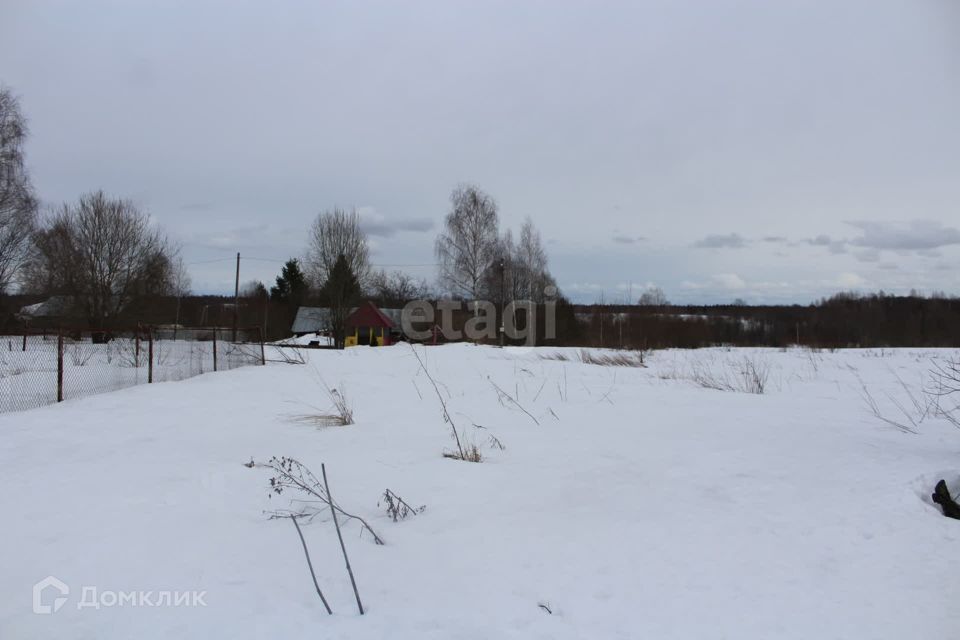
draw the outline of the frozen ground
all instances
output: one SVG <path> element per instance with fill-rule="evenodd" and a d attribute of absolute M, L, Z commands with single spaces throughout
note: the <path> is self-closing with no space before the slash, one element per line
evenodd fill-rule
<path fill-rule="evenodd" d="M 960 487 L 960 431 L 935 417 L 922 421 L 916 434 L 905 433 L 869 414 L 862 396 L 864 385 L 885 415 L 907 421 L 896 405 L 912 407 L 905 387 L 918 390 L 932 361 L 948 352 L 711 350 L 654 352 L 645 369 L 582 364 L 575 350 L 563 351 L 569 361 L 541 359 L 559 350 L 498 349 L 456 345 L 421 350 L 456 423 L 486 458 L 480 465 L 442 458 L 453 445 L 435 393 L 407 346 L 308 352 L 308 366 L 273 364 L 114 392 L 0 417 L 0 479 L 3 487 L 0 556 L 0 638 L 515 638 L 950 639 L 960 637 L 960 522 L 942 518 L 928 496 L 940 476 Z M 289 521 L 269 521 L 262 511 L 289 506 L 288 495 L 268 499 L 268 472 L 242 464 L 276 455 L 295 456 L 316 471 L 326 462 L 334 495 L 345 508 L 367 518 L 388 544 L 378 547 L 352 523 L 344 536 L 368 616 L 358 617 L 332 523 L 323 517 L 303 526 L 321 585 L 336 614 L 328 617 L 313 589 L 296 532 Z M 78 608 L 86 585 L 103 592 L 176 592 L 205 591 L 205 607 L 113 606 Z M 353 401 L 356 425 L 319 428 L 296 418 L 329 408 L 321 378 Z M 769 373 L 764 395 L 701 388 L 690 377 L 737 382 L 746 359 Z M 31 612 L 32 585 L 51 574 L 71 587 L 64 606 L 48 616 Z M 376 504 L 387 487 L 425 512 L 394 524 Z M 507 449 L 490 448 L 490 434 Z"/>

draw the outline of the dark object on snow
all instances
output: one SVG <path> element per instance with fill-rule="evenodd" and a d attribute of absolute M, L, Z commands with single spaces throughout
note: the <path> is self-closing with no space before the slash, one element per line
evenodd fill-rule
<path fill-rule="evenodd" d="M 941 479 L 936 485 L 932 498 L 933 502 L 940 505 L 945 516 L 956 519 L 960 519 L 960 506 L 953 499 L 950 494 L 945 481 Z"/>

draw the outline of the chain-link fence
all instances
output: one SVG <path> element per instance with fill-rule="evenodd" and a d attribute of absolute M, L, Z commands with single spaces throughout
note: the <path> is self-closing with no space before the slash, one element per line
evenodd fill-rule
<path fill-rule="evenodd" d="M 56 402 L 148 383 L 181 380 L 208 372 L 227 370 L 247 365 L 264 363 L 264 346 L 259 328 L 233 330 L 222 328 L 138 328 L 127 331 L 67 330 L 31 330 L 20 335 L 0 336 L 0 413 L 29 409 Z"/>

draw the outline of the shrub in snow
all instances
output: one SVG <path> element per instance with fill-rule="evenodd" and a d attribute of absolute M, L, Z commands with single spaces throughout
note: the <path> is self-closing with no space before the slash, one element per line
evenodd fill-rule
<path fill-rule="evenodd" d="M 933 399 L 934 409 L 937 415 L 946 420 L 956 427 L 960 427 L 960 406 L 955 398 L 960 397 L 960 359 L 951 358 L 942 363 L 934 361 L 931 373 L 931 383 L 926 390 L 927 395 Z"/>
<path fill-rule="evenodd" d="M 327 410 L 316 413 L 296 416 L 295 420 L 322 427 L 335 426 L 346 426 L 354 424 L 353 409 L 341 385 L 341 390 L 324 386 L 331 405 Z"/>
<path fill-rule="evenodd" d="M 740 360 L 727 360 L 719 366 L 699 360 L 692 362 L 687 370 L 678 369 L 662 370 L 657 375 L 662 379 L 679 379 L 688 380 L 701 387 L 715 390 L 759 394 L 766 393 L 770 375 L 770 368 L 766 362 L 746 355 Z"/>
<path fill-rule="evenodd" d="M 411 506 L 400 497 L 389 489 L 385 489 L 381 502 L 378 502 L 378 506 L 384 505 L 387 515 L 395 522 L 420 514 L 426 509 L 426 505 L 422 505 L 416 508 Z"/>
<path fill-rule="evenodd" d="M 457 451 L 444 451 L 442 455 L 446 458 L 478 463 L 483 461 L 482 454 L 478 446 L 474 443 L 470 443 L 465 445 L 460 446 Z"/>
<path fill-rule="evenodd" d="M 323 482 L 307 467 L 297 460 L 290 457 L 273 457 L 266 463 L 256 463 L 252 461 L 245 466 L 268 469 L 274 472 L 269 480 L 270 496 L 280 495 L 289 490 L 307 496 L 306 500 L 296 499 L 297 510 L 284 509 L 268 512 L 271 518 L 285 518 L 293 516 L 310 520 L 322 513 L 332 513 L 334 510 L 348 521 L 357 521 L 361 526 L 362 531 L 367 531 L 378 545 L 384 544 L 383 540 L 362 517 L 344 511 L 339 504 L 330 499 Z"/>

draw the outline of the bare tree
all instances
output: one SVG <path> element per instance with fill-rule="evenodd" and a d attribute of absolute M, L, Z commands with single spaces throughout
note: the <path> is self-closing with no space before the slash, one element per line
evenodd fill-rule
<path fill-rule="evenodd" d="M 553 279 L 547 268 L 548 262 L 546 252 L 543 247 L 540 233 L 533 224 L 528 216 L 521 229 L 520 238 L 515 251 L 514 267 L 518 281 L 518 290 L 522 299 L 527 299 L 537 302 L 542 302 L 544 298 L 544 288 L 553 285 Z"/>
<path fill-rule="evenodd" d="M 171 281 L 172 291 L 176 298 L 176 305 L 174 335 L 176 338 L 176 332 L 180 323 L 181 304 L 182 298 L 188 296 L 192 285 L 191 278 L 182 257 L 178 255 L 176 259 L 173 263 Z"/>
<path fill-rule="evenodd" d="M 20 110 L 19 102 L 9 89 L 0 87 L 0 293 L 6 291 L 14 279 L 27 254 L 31 234 L 35 224 L 37 212 L 37 202 L 24 164 L 23 145 L 28 133 L 26 122 Z"/>
<path fill-rule="evenodd" d="M 326 281 L 320 291 L 321 296 L 330 308 L 330 327 L 336 348 L 342 349 L 345 345 L 346 329 L 346 321 L 352 306 L 357 302 L 362 290 L 357 278 L 352 272 L 346 258 L 341 254 L 337 259 Z"/>
<path fill-rule="evenodd" d="M 366 284 L 370 272 L 368 239 L 360 224 L 359 213 L 354 209 L 348 212 L 338 207 L 319 214 L 313 223 L 310 234 L 307 259 L 309 274 L 315 288 L 321 287 L 327 281 L 335 263 L 341 254 L 346 259 L 350 270 L 361 284 Z"/>
<path fill-rule="evenodd" d="M 513 236 L 512 230 L 508 229 L 499 237 L 492 269 L 487 270 L 485 287 L 487 295 L 495 300 L 502 310 L 508 299 L 521 299 L 520 291 L 523 286 L 516 267 L 517 248 Z"/>
<path fill-rule="evenodd" d="M 192 280 L 188 270 L 181 256 L 177 256 L 176 260 L 173 261 L 172 272 L 172 286 L 174 295 L 181 297 L 189 296 L 191 292 Z"/>
<path fill-rule="evenodd" d="M 412 300 L 426 299 L 431 296 L 430 287 L 424 279 L 416 280 L 408 274 L 402 271 L 396 271 L 388 272 L 383 269 L 372 274 L 369 281 L 369 287 L 371 295 L 385 305 L 402 305 Z"/>
<path fill-rule="evenodd" d="M 240 298 L 260 300 L 268 298 L 269 294 L 263 282 L 255 279 L 243 283 L 240 287 L 239 294 Z"/>
<path fill-rule="evenodd" d="M 476 299 L 483 297 L 486 276 L 498 257 L 499 225 L 497 206 L 492 198 L 474 185 L 460 185 L 451 194 L 451 210 L 445 218 L 445 227 L 435 241 L 435 253 L 440 265 L 440 285 L 454 294 Z"/>
<path fill-rule="evenodd" d="M 514 300 L 529 300 L 539 303 L 545 299 L 544 292 L 547 286 L 555 286 L 555 282 L 548 269 L 548 260 L 539 232 L 528 217 L 521 228 L 519 241 L 514 241 L 512 231 L 508 229 L 500 236 L 493 268 L 487 271 L 486 284 L 487 293 L 501 304 Z M 503 293 L 501 300 L 501 288 Z"/>
<path fill-rule="evenodd" d="M 70 296 L 78 312 L 93 326 L 104 326 L 134 302 L 174 292 L 176 250 L 172 248 L 163 233 L 151 224 L 150 218 L 129 201 L 110 198 L 101 191 L 83 196 L 73 205 L 66 204 L 57 212 L 43 222 L 34 236 L 34 246 L 27 273 L 29 287 L 36 292 L 53 293 Z"/>
<path fill-rule="evenodd" d="M 655 307 L 667 306 L 670 304 L 663 290 L 659 287 L 651 286 L 642 294 L 638 302 L 639 306 L 657 306 Z"/>

